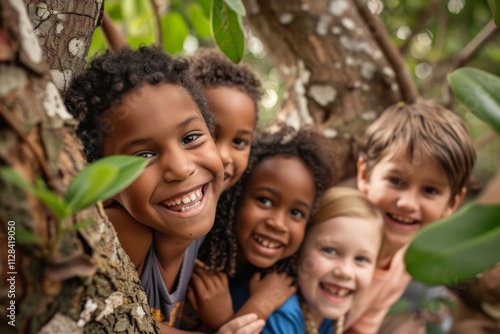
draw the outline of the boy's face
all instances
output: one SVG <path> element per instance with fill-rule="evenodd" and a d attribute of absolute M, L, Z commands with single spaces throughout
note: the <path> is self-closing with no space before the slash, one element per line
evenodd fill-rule
<path fill-rule="evenodd" d="M 149 165 L 134 183 L 114 198 L 138 221 L 168 235 L 185 240 L 193 240 L 206 234 L 213 225 L 217 201 L 222 188 L 223 172 L 221 160 L 201 113 L 185 89 L 179 86 L 167 84 L 161 84 L 155 86 L 147 85 L 130 92 L 125 95 L 121 104 L 109 110 L 106 115 L 112 125 L 111 132 L 104 139 L 103 150 L 104 156 L 118 154 L 141 156 L 149 159 Z"/>
<path fill-rule="evenodd" d="M 386 245 L 390 249 L 398 249 L 409 243 L 416 232 L 425 226 L 439 219 L 450 215 L 455 211 L 465 194 L 465 190 L 452 198 L 451 193 L 451 187 L 446 173 L 439 163 L 432 158 L 415 156 L 412 162 L 408 161 L 405 152 L 398 152 L 394 154 L 390 152 L 381 160 L 373 166 L 372 170 L 368 174 L 366 163 L 362 157 L 358 162 L 358 188 L 367 195 L 370 200 L 379 207 L 385 218 L 384 233 Z"/>
<path fill-rule="evenodd" d="M 255 106 L 253 100 L 246 94 L 234 88 L 223 87 L 205 89 L 204 93 L 215 116 L 216 121 L 215 136 L 215 142 L 221 156 L 224 167 L 224 181 L 223 190 L 227 190 L 237 182 L 247 167 L 256 118 Z"/>
<path fill-rule="evenodd" d="M 300 253 L 298 279 L 300 289 L 304 298 L 317 319 L 329 318 L 335 319 L 347 313 L 351 306 L 362 297 L 371 283 L 382 239 L 380 222 L 373 218 L 369 219 L 356 217 L 336 217 L 312 226 L 307 232 Z"/>
<path fill-rule="evenodd" d="M 246 186 L 238 213 L 236 227 L 236 236 L 239 248 L 239 260 L 243 263 L 249 262 L 257 267 L 264 268 L 270 267 L 280 260 L 288 257 L 294 254 L 302 242 L 306 225 L 310 215 L 315 198 L 315 187 L 313 174 L 299 158 L 291 157 L 273 156 L 263 160 L 255 167 Z"/>

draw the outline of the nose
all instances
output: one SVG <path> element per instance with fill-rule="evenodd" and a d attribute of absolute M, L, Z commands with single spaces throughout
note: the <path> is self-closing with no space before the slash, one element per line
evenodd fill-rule
<path fill-rule="evenodd" d="M 286 216 L 285 214 L 280 211 L 274 211 L 266 220 L 266 225 L 275 231 L 281 233 L 283 233 L 287 231 Z"/>
<path fill-rule="evenodd" d="M 163 176 L 164 181 L 167 182 L 184 181 L 196 171 L 196 164 L 192 161 L 191 156 L 188 152 L 181 148 L 177 148 L 169 152 L 171 153 L 164 156 L 162 160 Z"/>
<path fill-rule="evenodd" d="M 397 201 L 397 207 L 407 212 L 413 212 L 417 210 L 418 204 L 418 190 L 416 189 L 407 189 L 407 190 L 400 192 L 399 197 Z"/>
<path fill-rule="evenodd" d="M 353 265 L 350 261 L 346 260 L 342 260 L 344 261 L 338 261 L 338 262 L 337 266 L 333 269 L 333 275 L 337 278 L 345 280 L 349 280 L 353 278 L 354 274 Z"/>
<path fill-rule="evenodd" d="M 220 156 L 223 163 L 224 168 L 225 167 L 229 165 L 233 164 L 233 160 L 231 155 L 230 153 L 230 149 L 229 145 L 222 143 L 216 143 L 219 153 Z"/>

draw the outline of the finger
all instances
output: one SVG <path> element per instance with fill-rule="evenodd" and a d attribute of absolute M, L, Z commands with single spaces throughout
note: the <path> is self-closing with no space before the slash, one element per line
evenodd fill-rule
<path fill-rule="evenodd" d="M 265 325 L 265 321 L 261 319 L 252 322 L 244 326 L 236 331 L 235 334 L 256 334 L 261 332 Z"/>
<path fill-rule="evenodd" d="M 227 334 L 238 333 L 238 329 L 239 330 L 252 323 L 258 321 L 258 316 L 254 313 L 250 313 L 245 315 L 237 317 L 238 318 L 233 319 L 222 326 L 216 333 L 217 334 Z M 240 333 L 238 334 L 242 334 L 244 333 Z"/>
<path fill-rule="evenodd" d="M 206 285 L 205 285 L 204 281 L 201 276 L 194 272 L 193 272 L 191 276 L 191 279 L 193 287 L 196 291 L 198 295 L 199 294 L 202 295 L 206 293 L 207 289 Z"/>
<path fill-rule="evenodd" d="M 197 298 L 194 291 L 191 287 L 188 287 L 186 294 L 188 300 L 192 307 L 195 312 L 195 313 L 199 313 L 199 309 L 198 305 Z"/>

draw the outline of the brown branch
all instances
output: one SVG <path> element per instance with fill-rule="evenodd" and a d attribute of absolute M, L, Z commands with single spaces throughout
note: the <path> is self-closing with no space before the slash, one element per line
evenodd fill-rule
<path fill-rule="evenodd" d="M 404 55 L 407 53 L 413 39 L 416 34 L 422 30 L 425 26 L 427 21 L 433 14 L 433 8 L 435 4 L 434 0 L 432 6 L 423 6 L 421 10 L 417 14 L 417 23 L 412 27 L 410 27 L 410 35 L 406 38 L 404 42 L 399 48 L 400 53 Z"/>
<path fill-rule="evenodd" d="M 489 131 L 481 137 L 474 142 L 474 146 L 476 150 L 478 150 L 483 147 L 489 143 L 495 138 L 499 135 L 494 131 L 495 130 L 489 129 Z"/>
<path fill-rule="evenodd" d="M 359 13 L 366 23 L 375 23 L 374 26 L 378 28 L 374 30 L 370 30 L 373 37 L 378 44 L 381 50 L 392 67 L 396 74 L 396 76 L 402 95 L 404 102 L 411 103 L 418 99 L 420 96 L 402 56 L 398 49 L 393 43 L 384 25 L 377 16 L 373 15 L 366 4 L 366 1 L 356 0 L 355 3 Z"/>
<path fill-rule="evenodd" d="M 492 18 L 482 29 L 464 48 L 452 61 L 453 65 L 453 70 L 463 66 L 465 64 L 470 61 L 481 48 L 500 31 L 499 27 L 495 25 L 495 24 Z"/>
<path fill-rule="evenodd" d="M 105 12 L 103 12 L 103 17 L 101 25 L 103 31 L 109 47 L 115 51 L 120 49 L 126 45 L 126 40 L 118 30 L 112 20 L 110 16 Z"/>
<path fill-rule="evenodd" d="M 439 66 L 440 56 L 443 50 L 446 41 L 447 21 L 447 12 L 443 4 L 435 4 L 436 10 L 434 11 L 438 11 L 437 15 L 437 28 L 436 35 L 434 41 L 434 59 L 430 65 L 432 70 L 430 74 L 422 86 L 421 93 L 425 96 L 428 89 L 433 86 L 431 84 L 436 76 L 437 68 Z"/>
<path fill-rule="evenodd" d="M 159 11 L 160 6 L 157 0 L 150 0 L 153 11 L 155 25 L 157 33 L 157 44 L 161 47 L 163 48 L 163 39 L 161 23 L 161 19 Z"/>

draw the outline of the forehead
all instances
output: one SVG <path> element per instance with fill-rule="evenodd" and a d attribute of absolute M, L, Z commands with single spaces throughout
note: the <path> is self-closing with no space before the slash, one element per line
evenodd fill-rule
<path fill-rule="evenodd" d="M 359 247 L 361 244 L 363 249 L 370 250 L 377 253 L 381 244 L 382 236 L 382 222 L 375 218 L 348 217 L 344 216 L 339 216 L 311 226 L 306 233 L 306 242 L 310 244 L 318 242 L 322 243 L 343 244 L 354 247 Z"/>
<path fill-rule="evenodd" d="M 255 166 L 250 177 L 247 187 L 248 188 L 266 185 L 275 188 L 279 188 L 286 196 L 304 197 L 308 198 L 309 203 L 313 201 L 315 196 L 315 185 L 313 173 L 299 157 L 272 156 L 266 158 Z"/>
<path fill-rule="evenodd" d="M 213 87 L 204 89 L 205 95 L 216 118 L 217 124 L 219 125 L 235 127 L 243 127 L 253 129 L 256 121 L 256 107 L 249 95 L 233 87 Z"/>

